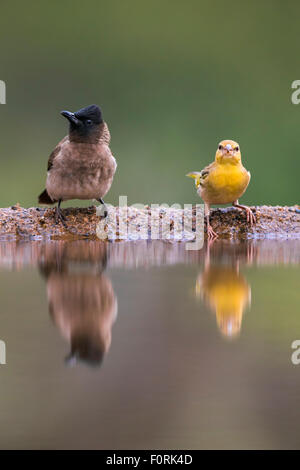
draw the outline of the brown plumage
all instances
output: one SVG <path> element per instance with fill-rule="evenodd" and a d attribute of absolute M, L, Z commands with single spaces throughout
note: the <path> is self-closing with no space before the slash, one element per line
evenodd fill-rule
<path fill-rule="evenodd" d="M 60 141 L 49 157 L 47 171 L 46 189 L 39 195 L 39 204 L 52 204 L 58 201 L 57 214 L 57 220 L 65 221 L 60 209 L 60 203 L 65 200 L 76 199 L 95 199 L 105 206 L 102 199 L 110 189 L 117 165 L 109 147 L 110 141 L 110 133 L 107 125 L 103 120 L 100 108 L 94 104 L 74 113 L 62 111 L 62 115 L 68 119 L 70 123 L 69 134 Z M 105 209 L 104 215 L 108 214 Z"/>
<path fill-rule="evenodd" d="M 58 242 L 50 244 L 45 244 L 42 257 L 40 261 L 40 272 L 46 278 L 49 314 L 60 332 L 70 345 L 71 350 L 66 358 L 66 362 L 71 365 L 81 361 L 90 366 L 100 366 L 104 357 L 108 352 L 111 344 L 112 328 L 117 316 L 117 299 L 111 281 L 102 272 L 105 268 L 107 260 L 107 245 L 91 241 L 87 244 L 83 240 L 77 240 L 73 242 Z"/>

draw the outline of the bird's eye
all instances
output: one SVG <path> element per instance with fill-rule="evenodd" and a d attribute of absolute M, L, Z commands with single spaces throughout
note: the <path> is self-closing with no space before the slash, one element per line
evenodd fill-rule
<path fill-rule="evenodd" d="M 92 121 L 90 120 L 86 120 L 86 123 L 88 126 L 92 125 Z"/>
<path fill-rule="evenodd" d="M 239 147 L 235 147 L 235 151 L 239 151 Z"/>
<path fill-rule="evenodd" d="M 221 150 L 222 149 L 222 145 L 219 145 L 218 149 Z"/>

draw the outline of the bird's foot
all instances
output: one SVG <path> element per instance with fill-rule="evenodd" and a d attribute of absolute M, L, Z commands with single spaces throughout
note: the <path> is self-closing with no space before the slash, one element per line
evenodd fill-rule
<path fill-rule="evenodd" d="M 106 208 L 104 208 L 102 212 L 104 213 L 102 214 L 101 214 L 103 218 L 107 218 L 108 214 L 108 212 Z"/>
<path fill-rule="evenodd" d="M 251 264 L 253 263 L 254 255 L 254 248 L 252 244 L 248 245 L 247 246 L 247 264 Z"/>
<path fill-rule="evenodd" d="M 100 216 L 105 219 L 108 215 L 108 211 L 107 207 L 102 199 L 99 199 L 100 204 L 101 202 L 102 208 L 101 206 Z"/>
<path fill-rule="evenodd" d="M 208 238 L 207 243 L 207 248 L 209 251 L 217 239 L 218 237 L 218 236 L 214 238 Z"/>
<path fill-rule="evenodd" d="M 55 221 L 57 225 L 60 221 L 64 227 L 67 228 L 66 219 L 66 217 L 65 217 L 60 209 L 56 208 L 55 217 Z"/>
<path fill-rule="evenodd" d="M 209 241 L 214 241 L 217 237 L 218 239 L 218 234 L 213 230 L 210 224 L 208 225 L 207 226 L 207 236 Z"/>
<path fill-rule="evenodd" d="M 237 205 L 237 204 L 234 206 L 240 209 L 245 211 L 246 213 L 247 223 L 249 223 L 251 227 L 256 223 L 256 218 L 251 209 L 247 206 L 241 205 Z"/>
<path fill-rule="evenodd" d="M 102 206 L 100 212 L 100 217 L 104 219 L 107 218 L 108 214 L 108 210 L 107 210 L 106 206 Z"/>

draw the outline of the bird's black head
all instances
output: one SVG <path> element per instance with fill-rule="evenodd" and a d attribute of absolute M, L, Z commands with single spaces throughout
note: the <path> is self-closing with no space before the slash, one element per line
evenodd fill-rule
<path fill-rule="evenodd" d="M 61 111 L 61 114 L 68 119 L 70 124 L 69 133 L 72 140 L 83 141 L 92 141 L 97 138 L 100 131 L 101 125 L 103 121 L 101 110 L 97 105 L 90 105 L 90 106 L 83 108 L 79 110 L 74 113 L 69 111 Z"/>
<path fill-rule="evenodd" d="M 75 365 L 79 360 L 90 366 L 95 367 L 99 367 L 101 364 L 105 355 L 105 346 L 100 338 L 94 337 L 89 334 L 81 334 L 79 335 L 74 335 L 71 339 L 71 351 L 69 355 L 65 358 L 65 363 L 68 365 Z"/>

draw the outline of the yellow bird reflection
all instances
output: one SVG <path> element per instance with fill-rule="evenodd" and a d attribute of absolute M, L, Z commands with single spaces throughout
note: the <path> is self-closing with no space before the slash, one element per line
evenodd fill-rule
<path fill-rule="evenodd" d="M 210 265 L 209 258 L 206 260 L 204 272 L 198 276 L 195 289 L 196 295 L 202 298 L 216 315 L 217 325 L 223 335 L 232 338 L 239 335 L 241 328 L 243 315 L 246 308 L 251 302 L 251 290 L 250 286 L 243 275 L 239 272 L 238 261 L 235 266 L 221 265 Z"/>

